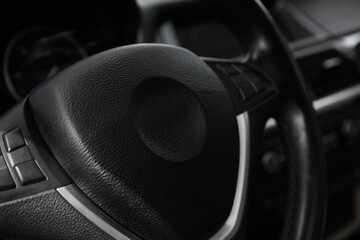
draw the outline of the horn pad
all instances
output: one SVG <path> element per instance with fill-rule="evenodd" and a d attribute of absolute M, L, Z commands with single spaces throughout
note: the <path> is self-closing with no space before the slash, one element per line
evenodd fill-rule
<path fill-rule="evenodd" d="M 239 138 L 235 110 L 225 87 L 215 74 L 199 57 L 185 49 L 163 45 L 133 45 L 107 51 L 88 58 L 70 67 L 39 86 L 30 93 L 29 100 L 35 120 L 42 135 L 55 157 L 74 183 L 96 204 L 111 217 L 143 239 L 206 239 L 225 223 L 232 206 L 237 179 L 239 155 Z"/>
<path fill-rule="evenodd" d="M 184 85 L 170 79 L 152 79 L 143 83 L 137 88 L 133 97 L 134 104 L 132 113 L 132 117 L 137 131 L 141 139 L 149 149 L 163 159 L 177 162 L 191 160 L 200 152 L 206 140 L 207 126 L 205 115 L 200 102 L 192 91 Z"/>

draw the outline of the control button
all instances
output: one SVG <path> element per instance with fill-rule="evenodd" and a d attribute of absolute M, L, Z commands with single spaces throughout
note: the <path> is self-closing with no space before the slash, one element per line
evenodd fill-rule
<path fill-rule="evenodd" d="M 24 138 L 20 129 L 21 128 L 16 128 L 5 134 L 4 135 L 4 139 L 6 147 L 7 152 L 10 152 L 15 150 L 26 145 Z"/>
<path fill-rule="evenodd" d="M 276 152 L 272 151 L 269 151 L 265 153 L 264 154 L 262 157 L 262 162 L 264 167 L 267 172 L 271 174 L 275 174 L 279 173 L 282 169 L 284 161 L 285 161 L 284 156 Z"/>
<path fill-rule="evenodd" d="M 248 66 L 242 65 L 237 64 L 235 65 L 236 67 L 241 73 L 246 74 L 252 71 L 247 67 Z"/>
<path fill-rule="evenodd" d="M 232 81 L 238 89 L 239 92 L 243 100 L 245 101 L 249 99 L 255 95 L 256 94 L 256 90 L 252 84 L 243 76 L 239 75 L 236 75 L 231 78 Z"/>
<path fill-rule="evenodd" d="M 247 75 L 248 79 L 249 79 L 256 89 L 257 92 L 260 92 L 265 89 L 265 85 L 262 79 L 257 75 L 253 73 L 248 73 Z"/>
<path fill-rule="evenodd" d="M 4 159 L 2 155 L 0 158 L 0 191 L 15 188 L 15 184 L 7 167 Z"/>
<path fill-rule="evenodd" d="M 352 118 L 346 118 L 342 123 L 341 128 L 343 135 L 349 139 L 351 139 L 355 140 L 360 137 L 360 121 Z"/>
<path fill-rule="evenodd" d="M 23 147 L 21 148 L 16 150 L 8 154 L 8 158 L 11 165 L 13 167 L 18 164 L 26 162 L 30 160 L 33 160 L 33 157 L 28 147 Z"/>
<path fill-rule="evenodd" d="M 22 163 L 15 166 L 15 171 L 19 179 L 21 185 L 26 185 L 42 181 L 46 179 L 44 175 L 38 166 L 35 161 L 27 161 L 29 162 Z"/>
<path fill-rule="evenodd" d="M 232 76 L 237 74 L 239 73 L 237 69 L 230 64 L 217 64 L 216 66 L 224 73 L 228 76 Z"/>

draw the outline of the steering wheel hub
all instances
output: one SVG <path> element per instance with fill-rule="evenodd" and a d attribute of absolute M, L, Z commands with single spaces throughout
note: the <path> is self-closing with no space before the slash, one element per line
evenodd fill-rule
<path fill-rule="evenodd" d="M 174 80 L 157 78 L 145 81 L 138 86 L 133 95 L 132 113 L 131 114 L 136 130 L 144 144 L 153 152 L 163 159 L 176 162 L 191 160 L 199 154 L 205 144 L 207 133 L 207 126 L 205 113 L 200 101 L 191 89 L 180 83 Z"/>
<path fill-rule="evenodd" d="M 78 187 L 92 200 L 116 220 L 142 237 L 181 239 L 210 237 L 213 231 L 221 226 L 228 216 L 232 206 L 237 181 L 239 156 L 239 140 L 235 110 L 223 84 L 211 69 L 197 56 L 185 49 L 161 45 L 136 45 L 111 50 L 89 58 L 73 66 L 55 77 L 32 92 L 29 99 L 36 121 L 43 136 L 60 164 Z"/>

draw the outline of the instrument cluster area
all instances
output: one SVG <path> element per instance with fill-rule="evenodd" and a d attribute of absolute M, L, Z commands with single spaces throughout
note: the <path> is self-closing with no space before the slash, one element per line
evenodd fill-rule
<path fill-rule="evenodd" d="M 137 21 L 137 17 L 135 4 L 130 1 L 123 1 L 119 3 L 112 1 L 88 1 L 82 5 L 67 1 L 57 2 L 25 2 L 15 1 L 4 5 L 0 20 L 2 30 L 0 46 L 2 70 L 1 79 L 2 96 L 6 98 L 6 104 L 2 104 L 2 111 L 26 96 L 31 89 L 46 79 L 78 61 L 99 52 L 112 48 L 134 42 Z"/>

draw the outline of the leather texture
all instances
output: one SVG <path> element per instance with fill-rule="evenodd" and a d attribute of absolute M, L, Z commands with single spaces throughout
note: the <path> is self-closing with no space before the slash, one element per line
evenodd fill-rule
<path fill-rule="evenodd" d="M 205 239 L 212 235 L 225 221 L 232 207 L 237 177 L 239 155 L 239 143 L 236 116 L 233 106 L 227 92 L 222 83 L 207 65 L 194 54 L 184 49 L 162 45 L 135 45 L 110 50 L 91 57 L 69 68 L 37 88 L 28 97 L 37 124 L 42 135 L 57 160 L 76 185 L 95 203 L 110 216 L 142 238 L 147 239 Z"/>
<path fill-rule="evenodd" d="M 102 240 L 113 239 L 87 220 L 63 199 L 54 189 L 40 194 L 6 203 L 0 205 L 0 231 L 1 237 L 14 239 L 29 240 L 69 240 L 73 239 L 80 240 L 89 240 L 87 239 Z"/>
<path fill-rule="evenodd" d="M 284 140 L 288 167 L 288 204 L 281 240 L 317 240 L 323 237 L 327 200 L 326 181 L 326 163 L 324 157 L 317 119 L 313 109 L 311 100 L 306 90 L 305 83 L 284 38 L 265 8 L 259 0 L 246 0 L 242 1 L 232 0 L 213 0 L 210 2 L 204 0 L 204 4 L 215 17 L 223 22 L 234 34 L 247 52 L 244 55 L 247 63 L 255 65 L 262 70 L 278 84 L 280 94 L 277 102 L 277 106 L 272 109 L 271 117 L 275 117 Z M 264 111 L 263 107 L 253 111 Z M 253 116 L 261 115 L 261 113 L 252 113 Z"/>

